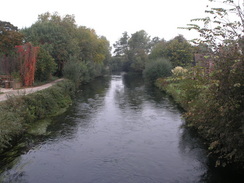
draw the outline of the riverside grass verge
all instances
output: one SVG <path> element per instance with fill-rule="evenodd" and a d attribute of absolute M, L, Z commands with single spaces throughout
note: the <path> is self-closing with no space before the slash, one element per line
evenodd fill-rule
<path fill-rule="evenodd" d="M 9 96 L 8 100 L 4 101 L 0 103 L 0 152 L 3 152 L 5 149 L 10 148 L 12 143 L 19 137 L 25 133 L 28 129 L 32 125 L 37 121 L 43 119 L 57 115 L 64 111 L 70 106 L 72 102 L 72 98 L 75 92 L 75 86 L 73 82 L 69 80 L 65 79 L 48 88 L 31 94 L 19 96 Z"/>
<path fill-rule="evenodd" d="M 186 120 L 185 127 L 196 130 L 200 137 L 204 140 L 209 152 L 209 157 L 215 161 L 215 167 L 231 167 L 241 172 L 244 168 L 244 137 L 242 112 L 241 106 L 236 106 L 235 110 L 231 110 L 232 100 L 224 102 L 224 105 L 220 105 L 219 99 L 215 97 L 211 84 L 212 81 L 206 79 L 200 80 L 204 77 L 188 77 L 187 75 L 183 77 L 179 77 L 159 78 L 155 83 L 156 86 L 173 98 L 176 103 L 186 111 L 183 115 Z"/>

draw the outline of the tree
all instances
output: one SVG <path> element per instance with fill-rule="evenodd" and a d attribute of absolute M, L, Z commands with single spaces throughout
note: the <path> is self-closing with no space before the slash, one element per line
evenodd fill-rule
<path fill-rule="evenodd" d="M 174 67 L 179 66 L 185 66 L 189 65 L 193 63 L 193 48 L 189 42 L 181 35 L 179 35 L 167 42 L 163 39 L 160 41 L 153 47 L 149 57 L 151 59 L 163 58 L 167 58 L 171 62 Z"/>
<path fill-rule="evenodd" d="M 152 48 L 151 52 L 149 56 L 150 59 L 155 59 L 159 58 L 166 57 L 166 52 L 167 44 L 166 46 L 167 42 L 163 39 L 159 41 L 152 47 Z"/>
<path fill-rule="evenodd" d="M 24 38 L 23 34 L 19 32 L 17 27 L 8 22 L 2 21 L 0 21 L 0 54 L 8 55 L 15 50 L 15 46 L 17 45 L 21 45 L 23 41 L 23 37 Z"/>
<path fill-rule="evenodd" d="M 244 124 L 243 120 L 244 116 L 243 110 L 244 102 L 243 98 L 244 94 L 244 78 L 243 80 L 244 66 L 243 44 L 244 20 L 243 5 L 238 4 L 239 1 L 229 0 L 221 0 L 224 6 L 211 8 L 205 12 L 211 15 L 205 18 L 194 19 L 191 21 L 201 21 L 204 23 L 204 27 L 194 24 L 189 24 L 186 29 L 190 30 L 192 29 L 198 31 L 201 37 L 200 39 L 194 39 L 195 43 L 206 43 L 212 50 L 211 54 L 214 65 L 214 70 L 208 76 L 209 87 L 206 93 L 201 95 L 204 100 L 204 109 L 200 106 L 196 105 L 192 110 L 187 113 L 187 119 L 209 142 L 209 148 L 210 152 L 219 158 L 216 162 L 216 166 L 220 165 L 225 166 L 230 163 L 234 163 L 239 162 L 243 169 L 244 150 L 244 143 L 243 128 Z M 234 22 L 229 19 L 229 15 L 235 15 Z M 212 3 L 216 1 L 211 0 Z"/>
<path fill-rule="evenodd" d="M 110 55 L 109 50 L 110 50 L 109 43 L 105 37 L 104 36 L 100 37 L 96 34 L 95 30 L 84 27 L 80 27 L 77 29 L 77 33 L 76 38 L 79 48 L 79 55 L 82 59 L 83 60 L 88 61 L 92 61 L 97 63 L 101 63 Z"/>
<path fill-rule="evenodd" d="M 76 27 L 77 27 L 75 23 L 74 16 L 67 15 L 62 18 L 56 13 L 51 15 L 49 12 L 39 15 L 37 22 L 30 27 L 22 30 L 26 37 L 26 41 L 31 42 L 36 45 L 40 45 L 49 52 L 54 59 L 58 66 L 57 70 L 56 75 L 62 75 L 62 71 L 64 63 L 66 62 L 70 55 L 76 55 L 79 50 L 77 42 L 74 38 L 76 31 Z"/>
<path fill-rule="evenodd" d="M 26 36 L 28 41 L 31 41 L 34 45 L 39 45 L 47 51 L 54 59 L 57 64 L 57 68 L 56 75 L 61 76 L 65 63 L 69 61 L 71 57 L 76 58 L 80 60 L 91 62 L 102 63 L 110 57 L 110 50 L 109 43 L 105 37 L 100 37 L 96 34 L 95 30 L 87 28 L 83 26 L 77 26 L 75 23 L 75 17 L 72 15 L 66 15 L 62 18 L 58 13 L 50 14 L 49 12 L 39 15 L 38 21 L 29 28 L 22 30 L 22 31 Z"/>
<path fill-rule="evenodd" d="M 122 37 L 114 44 L 113 45 L 115 49 L 114 51 L 115 55 L 113 59 L 111 61 L 116 63 L 112 63 L 114 69 L 117 70 L 121 70 L 128 71 L 130 67 L 129 58 L 129 47 L 128 42 L 130 38 L 127 32 L 123 32 L 125 33 L 122 33 Z M 119 68 L 120 67 L 122 68 Z"/>
<path fill-rule="evenodd" d="M 191 45 L 182 35 L 178 35 L 180 36 L 177 36 L 173 39 L 168 42 L 166 46 L 166 52 L 164 56 L 169 59 L 174 67 L 179 66 L 187 66 L 192 64 L 193 62 L 193 50 Z"/>
<path fill-rule="evenodd" d="M 123 36 L 114 44 L 113 45 L 115 49 L 114 52 L 116 55 L 117 56 L 123 56 L 127 54 L 128 54 L 129 47 L 128 42 L 130 37 L 129 37 L 127 32 L 125 32 L 121 35 Z"/>
<path fill-rule="evenodd" d="M 41 48 L 40 49 L 37 57 L 36 68 L 35 75 L 35 79 L 39 81 L 46 81 L 50 79 L 52 75 L 56 70 L 56 64 L 53 58 L 52 57 L 45 49 Z"/>
<path fill-rule="evenodd" d="M 150 50 L 151 47 L 150 36 L 143 30 L 139 31 L 138 31 L 132 35 L 128 43 L 129 45 L 129 59 L 131 63 L 131 67 L 134 71 L 138 71 L 141 72 L 144 70 L 145 66 L 145 64 L 148 58 L 148 54 Z"/>
<path fill-rule="evenodd" d="M 214 7 L 209 9 L 205 11 L 209 16 L 204 18 L 200 18 L 192 19 L 191 22 L 203 22 L 204 26 L 202 27 L 196 24 L 188 24 L 187 27 L 180 27 L 180 29 L 195 30 L 199 33 L 201 38 L 197 38 L 191 41 L 198 44 L 201 43 L 205 43 L 209 45 L 213 50 L 218 50 L 219 45 L 223 46 L 227 45 L 231 42 L 235 42 L 238 40 L 242 39 L 243 35 L 244 21 L 243 4 L 240 4 L 240 1 L 234 0 L 221 0 L 220 3 L 222 2 L 223 6 L 221 7 Z M 215 0 L 208 0 L 211 2 L 218 2 Z M 232 18 L 235 21 L 231 21 Z"/>
<path fill-rule="evenodd" d="M 150 51 L 151 47 L 151 43 L 150 36 L 143 30 L 136 32 L 129 37 L 127 32 L 124 32 L 121 38 L 114 45 L 115 49 L 114 53 L 117 54 L 114 56 L 120 59 L 123 63 L 123 70 L 126 71 L 131 71 L 129 70 L 135 71 L 142 72 L 145 67 L 145 64 L 148 58 L 148 54 Z M 119 59 L 114 59 L 117 60 Z"/>

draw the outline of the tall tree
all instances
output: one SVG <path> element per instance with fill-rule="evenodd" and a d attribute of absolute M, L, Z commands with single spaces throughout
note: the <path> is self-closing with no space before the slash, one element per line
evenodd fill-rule
<path fill-rule="evenodd" d="M 120 56 L 128 54 L 129 47 L 128 42 L 130 37 L 129 36 L 127 32 L 125 32 L 121 35 L 123 36 L 114 44 L 113 45 L 115 49 L 114 52 L 117 55 L 115 56 Z"/>
<path fill-rule="evenodd" d="M 121 60 L 119 61 L 123 63 L 123 70 L 128 71 L 130 70 L 142 72 L 145 67 L 145 63 L 148 58 L 148 53 L 150 52 L 151 44 L 150 36 L 143 30 L 136 32 L 129 37 L 127 32 L 124 32 L 122 36 L 114 45 L 115 49 L 114 53 L 116 54 L 115 57 L 117 57 L 116 61 Z"/>
<path fill-rule="evenodd" d="M 177 36 L 168 42 L 167 44 L 166 53 L 165 57 L 168 58 L 171 62 L 173 66 L 184 66 L 191 65 L 193 62 L 193 48 L 191 44 L 181 35 Z"/>

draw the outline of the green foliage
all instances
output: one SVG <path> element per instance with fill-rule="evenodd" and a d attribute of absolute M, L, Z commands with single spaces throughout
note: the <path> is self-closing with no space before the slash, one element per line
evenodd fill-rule
<path fill-rule="evenodd" d="M 216 166 L 220 165 L 225 166 L 232 163 L 239 163 L 239 165 L 243 165 L 243 159 L 244 155 L 243 150 L 244 146 L 243 125 L 244 127 L 243 118 L 243 110 L 244 82 L 243 78 L 244 66 L 244 57 L 234 50 L 230 48 L 221 53 L 216 62 L 215 70 L 210 75 L 205 68 L 198 68 L 188 69 L 188 71 L 181 76 L 172 75 L 172 77 L 165 79 L 158 79 L 156 85 L 171 95 L 172 95 L 176 102 L 179 103 L 187 112 L 183 115 L 187 118 L 186 126 L 195 128 L 198 132 L 208 143 L 210 154 L 216 158 Z"/>
<path fill-rule="evenodd" d="M 116 54 L 115 58 L 119 58 L 120 62 L 122 62 L 122 70 L 127 71 L 132 71 L 141 72 L 144 70 L 146 61 L 148 60 L 148 54 L 151 48 L 152 44 L 150 37 L 144 30 L 142 30 L 136 32 L 129 37 L 127 32 L 124 32 L 122 37 L 114 44 L 115 49 L 114 53 Z M 155 39 L 154 42 L 156 41 Z M 114 59 L 117 60 L 119 59 Z"/>
<path fill-rule="evenodd" d="M 205 94 L 205 100 L 203 101 L 205 105 L 205 110 L 201 110 L 201 106 L 196 106 L 191 110 L 195 112 L 186 114 L 189 124 L 199 129 L 199 133 L 211 140 L 210 141 L 209 149 L 211 150 L 211 153 L 218 156 L 218 165 L 223 165 L 235 162 L 243 163 L 244 154 L 243 125 L 244 127 L 243 118 L 244 117 L 243 110 L 244 82 L 243 78 L 244 68 L 244 59 L 243 55 L 238 54 L 238 50 L 234 47 L 223 50 L 216 61 L 216 70 L 212 73 L 211 80 L 211 85 L 209 88 L 209 92 Z M 213 142 L 218 142 L 214 147 Z"/>
<path fill-rule="evenodd" d="M 19 32 L 17 27 L 8 22 L 2 21 L 0 21 L 0 54 L 3 53 L 1 54 L 7 55 L 14 51 L 16 45 L 21 45 L 23 41 L 24 36 L 23 35 L 23 34 Z"/>
<path fill-rule="evenodd" d="M 187 40 L 181 35 L 178 36 L 177 36 L 173 39 L 167 42 L 164 40 L 162 40 L 155 45 L 152 49 L 151 53 L 149 57 L 152 59 L 161 58 L 168 58 L 174 67 L 179 66 L 187 66 L 192 64 L 193 62 L 193 48 Z"/>
<path fill-rule="evenodd" d="M 171 75 L 171 71 L 172 67 L 171 63 L 167 60 L 165 59 L 156 59 L 158 60 L 153 60 L 147 63 L 144 72 L 143 70 L 143 75 L 146 80 L 151 83 L 154 83 L 158 78 L 163 77 L 167 77 Z"/>
<path fill-rule="evenodd" d="M 36 64 L 35 79 L 39 81 L 45 81 L 50 80 L 50 79 L 52 75 L 56 70 L 56 64 L 54 60 L 48 52 L 42 48 L 40 48 L 38 55 Z"/>
<path fill-rule="evenodd" d="M 127 54 L 128 54 L 129 47 L 128 42 L 130 38 L 127 32 L 125 32 L 121 35 L 123 36 L 113 45 L 115 49 L 114 52 L 116 55 L 117 56 L 123 56 Z"/>
<path fill-rule="evenodd" d="M 184 70 L 187 70 L 182 68 L 183 72 L 178 73 L 174 74 L 170 77 L 163 80 L 159 79 L 157 80 L 156 85 L 160 88 L 164 90 L 171 95 L 172 95 L 176 102 L 180 104 L 185 110 L 187 110 L 193 105 L 195 105 L 195 102 L 199 100 L 198 97 L 200 97 L 205 91 L 208 87 L 208 77 L 205 72 L 205 69 L 200 67 L 192 67 L 191 69 L 190 67 L 186 73 Z M 173 71 L 177 69 L 181 67 L 176 67 Z"/>
<path fill-rule="evenodd" d="M 45 14 L 39 15 L 38 21 L 29 28 L 22 30 L 25 35 L 27 40 L 35 44 L 40 46 L 50 53 L 50 54 L 54 59 L 57 64 L 57 68 L 56 75 L 62 76 L 63 68 L 66 62 L 70 60 L 70 57 L 75 57 L 81 60 L 89 62 L 93 62 L 102 63 L 106 61 L 110 58 L 110 50 L 109 43 L 105 37 L 99 37 L 93 29 L 90 29 L 83 26 L 77 26 L 75 23 L 75 19 L 73 15 L 68 15 L 61 17 L 56 13 L 52 14 L 48 13 L 43 13 Z"/>
<path fill-rule="evenodd" d="M 187 125 L 193 127 L 198 130 L 199 134 L 208 141 L 210 154 L 217 157 L 216 166 L 225 166 L 232 163 L 238 163 L 244 168 L 244 135 L 243 130 L 244 124 L 243 120 L 244 116 L 243 110 L 244 82 L 243 76 L 244 70 L 244 59 L 243 52 L 244 48 L 243 43 L 243 35 L 244 21 L 243 7 L 231 0 L 223 1 L 221 2 L 231 8 L 224 6 L 220 8 L 215 7 L 205 11 L 211 16 L 204 18 L 193 19 L 192 21 L 200 21 L 204 23 L 203 27 L 190 23 L 186 29 L 190 30 L 192 29 L 198 31 L 203 39 L 196 39 L 194 43 L 199 43 L 207 45 L 207 47 L 212 49 L 208 55 L 211 54 L 211 58 L 214 66 L 206 79 L 208 82 L 208 88 L 203 92 L 201 92 L 198 98 L 199 101 L 195 100 L 195 105 L 191 106 L 186 114 L 187 120 Z M 235 16 L 232 22 L 229 17 L 230 12 L 234 16 Z"/>
<path fill-rule="evenodd" d="M 123 65 L 123 57 L 119 56 L 115 56 L 113 57 L 112 58 L 110 62 L 109 65 L 111 71 L 122 71 Z"/>
<path fill-rule="evenodd" d="M 77 87 L 82 83 L 86 83 L 90 81 L 96 77 L 104 75 L 107 71 L 104 64 L 103 63 L 99 63 L 82 61 L 77 58 L 73 57 L 71 57 L 69 61 L 65 64 L 63 71 L 64 77 L 69 79 L 75 83 L 76 87 Z"/>
<path fill-rule="evenodd" d="M 23 118 L 17 113 L 19 112 L 15 112 L 14 109 L 8 110 L 7 106 L 0 106 L 1 115 L 0 116 L 0 152 L 5 148 L 6 148 L 12 145 L 10 143 L 16 136 L 20 135 L 23 130 L 24 130 L 22 120 L 23 122 Z"/>
<path fill-rule="evenodd" d="M 4 102 L 1 102 L 0 109 L 1 114 L 0 117 L 0 152 L 5 148 L 10 147 L 13 140 L 18 136 L 22 134 L 27 128 L 30 125 L 34 122 L 40 119 L 46 118 L 51 116 L 56 115 L 63 109 L 67 108 L 71 103 L 71 98 L 74 94 L 75 89 L 74 84 L 70 81 L 66 80 L 60 82 L 49 88 L 35 93 L 24 96 L 10 96 L 8 100 Z"/>
<path fill-rule="evenodd" d="M 69 79 L 74 82 L 77 87 L 80 84 L 82 75 L 84 75 L 84 72 L 86 72 L 87 68 L 85 63 L 76 59 L 71 58 L 65 65 L 63 69 L 63 74 L 65 78 Z"/>

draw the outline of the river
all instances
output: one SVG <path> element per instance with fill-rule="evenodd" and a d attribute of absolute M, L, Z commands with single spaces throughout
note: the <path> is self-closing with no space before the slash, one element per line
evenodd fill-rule
<path fill-rule="evenodd" d="M 184 121 L 181 116 L 182 114 L 177 105 L 164 94 L 155 88 L 145 86 L 141 76 L 125 74 L 123 75 L 119 74 L 104 78 L 98 79 L 88 85 L 82 86 L 76 97 L 73 105 L 63 114 L 50 120 L 42 126 L 42 132 L 27 140 L 28 147 L 15 148 L 12 152 L 5 155 L 1 167 L 0 182 L 23 183 L 186 183 L 209 182 L 228 182 L 234 178 L 229 175 L 215 169 L 208 160 L 206 151 L 200 140 L 191 132 L 183 127 Z"/>

